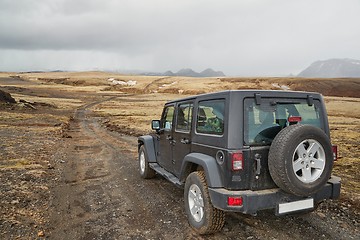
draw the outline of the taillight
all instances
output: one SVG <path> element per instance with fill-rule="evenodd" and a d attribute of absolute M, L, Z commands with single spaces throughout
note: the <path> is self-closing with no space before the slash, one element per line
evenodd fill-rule
<path fill-rule="evenodd" d="M 235 171 L 242 170 L 243 168 L 243 153 L 241 152 L 232 152 L 231 154 L 230 152 L 230 157 L 232 164 L 232 170 Z"/>
<path fill-rule="evenodd" d="M 336 160 L 337 162 L 338 156 L 338 146 L 336 145 L 332 145 L 333 158 L 335 162 Z"/>
<path fill-rule="evenodd" d="M 228 205 L 231 206 L 241 206 L 243 205 L 243 201 L 242 197 L 228 197 Z"/>

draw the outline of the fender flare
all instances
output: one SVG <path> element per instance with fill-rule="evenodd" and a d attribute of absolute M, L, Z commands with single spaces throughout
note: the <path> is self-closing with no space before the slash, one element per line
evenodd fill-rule
<path fill-rule="evenodd" d="M 144 145 L 145 150 L 147 157 L 148 162 L 155 163 L 156 161 L 156 155 L 154 141 L 153 136 L 149 135 L 144 135 L 146 136 L 142 136 L 138 137 L 138 151 L 140 148 L 140 146 Z"/>
<path fill-rule="evenodd" d="M 219 188 L 223 187 L 223 182 L 221 178 L 220 170 L 217 163 L 215 158 L 211 157 L 211 156 L 200 153 L 191 153 L 187 155 L 186 155 L 183 161 L 181 169 L 180 179 L 181 181 L 185 181 L 187 176 L 191 173 L 191 166 L 194 164 L 199 165 L 203 168 L 205 173 L 208 186 L 209 187 L 215 188 Z"/>

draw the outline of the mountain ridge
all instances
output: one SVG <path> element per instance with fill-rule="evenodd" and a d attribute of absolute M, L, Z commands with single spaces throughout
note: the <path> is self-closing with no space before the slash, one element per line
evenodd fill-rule
<path fill-rule="evenodd" d="M 339 78 L 343 77 L 356 78 L 360 77 L 360 60 L 358 60 L 347 58 L 342 59 L 336 58 L 331 59 L 315 61 L 308 67 L 302 71 L 296 76 L 301 77 L 308 77 L 331 78 Z"/>
<path fill-rule="evenodd" d="M 141 73 L 141 75 L 152 76 L 174 76 L 193 77 L 225 77 L 226 75 L 221 71 L 214 71 L 213 69 L 209 68 L 206 69 L 200 72 L 197 72 L 193 70 L 190 68 L 184 68 L 182 69 L 181 69 L 177 72 L 167 71 L 163 73 L 155 72 L 149 72 Z"/>

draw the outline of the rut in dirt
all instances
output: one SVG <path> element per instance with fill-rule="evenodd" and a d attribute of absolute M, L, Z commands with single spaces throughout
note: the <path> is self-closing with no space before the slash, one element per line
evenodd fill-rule
<path fill-rule="evenodd" d="M 181 229 L 185 228 L 181 222 L 186 222 L 182 213 L 182 193 L 180 189 L 174 196 L 174 190 L 170 184 L 158 184 L 162 179 L 146 182 L 142 181 L 138 173 L 137 159 L 136 138 L 109 132 L 101 127 L 98 118 L 92 117 L 89 108 L 101 102 L 96 102 L 79 109 L 75 114 L 73 121 L 71 121 L 67 135 L 71 136 L 58 151 L 55 156 L 62 173 L 58 185 L 52 189 L 52 213 L 50 225 L 52 227 L 50 235 L 51 239 L 63 239 L 68 237 L 72 239 L 113 239 L 131 238 L 141 239 L 156 238 L 165 239 L 176 233 L 180 240 L 184 237 Z M 168 208 L 170 204 L 175 205 L 169 210 Z M 179 216 L 183 217 L 180 221 Z"/>
<path fill-rule="evenodd" d="M 60 175 L 56 185 L 51 190 L 50 222 L 49 232 L 45 234 L 52 239 L 219 239 L 356 239 L 360 232 L 353 229 L 345 221 L 340 226 L 332 213 L 320 214 L 316 212 L 301 216 L 294 216 L 276 217 L 272 211 L 261 212 L 255 217 L 247 215 L 232 213 L 227 213 L 225 226 L 223 231 L 209 236 L 199 236 L 190 229 L 185 215 L 183 197 L 183 190 L 179 189 L 160 177 L 149 180 L 143 180 L 139 174 L 137 158 L 137 138 L 109 131 L 101 126 L 102 119 L 93 115 L 90 108 L 106 100 L 89 104 L 77 110 L 66 134 L 71 137 L 66 140 L 54 156 L 54 160 L 57 170 Z"/>

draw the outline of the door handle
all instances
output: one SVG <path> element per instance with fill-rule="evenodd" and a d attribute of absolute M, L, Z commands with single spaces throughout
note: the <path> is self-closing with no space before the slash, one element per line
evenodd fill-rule
<path fill-rule="evenodd" d="M 255 154 L 256 168 L 256 175 L 260 175 L 261 171 L 261 155 L 259 154 Z"/>
<path fill-rule="evenodd" d="M 182 140 L 181 138 L 181 143 L 186 144 L 190 144 L 190 140 L 185 138 L 183 138 Z"/>

